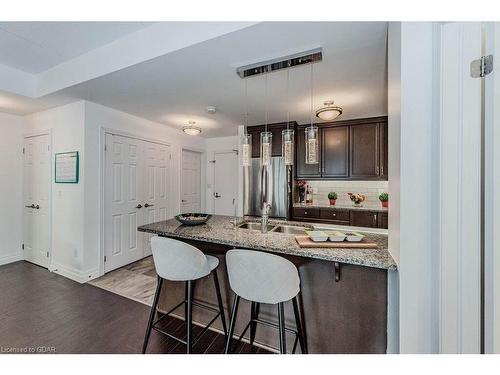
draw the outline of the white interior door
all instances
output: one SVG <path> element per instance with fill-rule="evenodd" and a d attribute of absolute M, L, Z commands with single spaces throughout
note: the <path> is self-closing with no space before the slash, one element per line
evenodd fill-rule
<path fill-rule="evenodd" d="M 143 142 L 133 138 L 110 134 L 106 134 L 105 179 L 105 224 L 104 229 L 105 235 L 105 273 L 138 260 L 144 256 L 142 234 L 136 230 L 142 221 L 142 200 L 144 183 L 141 176 L 143 147 Z"/>
<path fill-rule="evenodd" d="M 170 155 L 170 147 L 165 145 L 151 142 L 144 142 L 144 183 L 143 216 L 143 224 L 147 224 L 168 219 L 168 205 L 170 181 L 169 177 Z M 151 255 L 150 241 L 151 235 L 143 232 L 144 250 L 144 256 Z"/>
<path fill-rule="evenodd" d="M 229 152 L 214 153 L 214 187 L 213 191 L 214 207 L 214 214 L 221 215 L 234 215 L 237 198 L 237 193 L 238 187 L 236 178 L 238 171 L 238 160 L 237 153 L 233 151 Z"/>
<path fill-rule="evenodd" d="M 200 212 L 201 208 L 201 153 L 187 150 L 182 150 L 182 166 L 181 189 L 181 212 L 183 213 L 194 212 L 192 213 Z"/>
<path fill-rule="evenodd" d="M 50 194 L 51 178 L 51 161 L 50 138 L 48 134 L 38 136 L 24 138 L 23 182 L 23 235 L 24 259 L 44 267 L 48 267 L 50 259 L 51 245 L 50 236 L 51 198 Z"/>

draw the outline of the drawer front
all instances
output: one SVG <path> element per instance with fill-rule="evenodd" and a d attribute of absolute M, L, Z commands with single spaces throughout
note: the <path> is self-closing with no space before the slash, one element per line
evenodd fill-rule
<path fill-rule="evenodd" d="M 293 208 L 293 217 L 312 218 L 319 218 L 319 209 L 317 208 L 308 208 L 297 207 Z"/>
<path fill-rule="evenodd" d="M 348 221 L 350 220 L 349 211 L 350 210 L 336 209 L 330 209 L 326 208 L 324 209 L 320 209 L 320 218 L 322 219 L 329 220 Z"/>

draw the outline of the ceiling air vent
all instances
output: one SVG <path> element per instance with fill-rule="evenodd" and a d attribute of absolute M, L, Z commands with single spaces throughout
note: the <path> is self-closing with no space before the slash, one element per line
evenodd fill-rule
<path fill-rule="evenodd" d="M 237 74 L 242 78 L 248 77 L 265 73 L 312 63 L 322 61 L 322 48 L 318 48 L 316 49 L 307 51 L 283 57 L 258 63 L 240 67 L 236 69 Z"/>

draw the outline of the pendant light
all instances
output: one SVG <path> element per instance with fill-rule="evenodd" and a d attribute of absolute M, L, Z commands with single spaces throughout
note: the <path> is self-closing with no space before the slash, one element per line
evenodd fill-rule
<path fill-rule="evenodd" d="M 248 133 L 247 128 L 248 130 L 248 106 L 247 83 L 247 79 L 245 79 L 245 113 L 244 117 L 245 123 L 245 132 L 241 140 L 241 162 L 243 167 L 247 167 L 251 166 L 251 161 L 252 139 L 252 135 Z"/>
<path fill-rule="evenodd" d="M 260 134 L 261 138 L 260 157 L 260 162 L 261 166 L 268 166 L 271 164 L 272 148 L 272 133 L 268 131 L 268 103 L 267 99 L 268 85 L 268 70 L 267 68 L 265 75 L 265 131 Z"/>
<path fill-rule="evenodd" d="M 282 153 L 285 165 L 289 166 L 293 165 L 294 155 L 294 130 L 289 128 L 290 119 L 289 104 L 289 84 L 290 66 L 287 70 L 287 129 L 282 130 Z"/>
<path fill-rule="evenodd" d="M 305 128 L 305 164 L 319 164 L 319 145 L 318 128 L 314 125 L 313 120 L 313 63 L 311 63 L 310 76 L 311 93 L 310 104 L 310 120 L 311 122 L 310 126 Z"/>
<path fill-rule="evenodd" d="M 321 108 L 316 111 L 316 117 L 320 118 L 322 120 L 327 121 L 331 121 L 335 119 L 343 113 L 343 109 L 340 107 L 335 105 L 333 100 L 329 100 L 331 101 L 325 101 L 324 103 L 324 107 Z"/>

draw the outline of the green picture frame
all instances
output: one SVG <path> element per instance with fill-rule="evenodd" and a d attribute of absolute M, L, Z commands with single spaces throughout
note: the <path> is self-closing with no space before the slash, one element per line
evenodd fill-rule
<path fill-rule="evenodd" d="M 75 184 L 79 182 L 79 151 L 74 151 L 70 152 L 56 153 L 55 156 L 55 164 L 54 183 L 66 183 Z"/>

